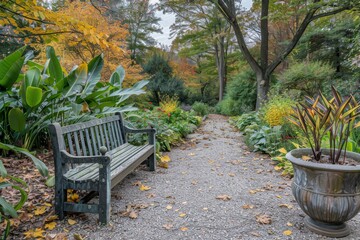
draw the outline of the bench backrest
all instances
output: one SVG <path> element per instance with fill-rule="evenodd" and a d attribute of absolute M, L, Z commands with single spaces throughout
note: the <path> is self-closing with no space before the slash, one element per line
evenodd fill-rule
<path fill-rule="evenodd" d="M 111 150 L 125 143 L 126 143 L 123 121 L 121 114 L 116 114 L 116 115 L 88 121 L 88 122 L 79 123 L 61 127 L 59 123 L 54 123 L 49 126 L 50 133 L 54 151 L 54 157 L 61 154 L 58 153 L 62 150 L 66 150 L 71 154 L 77 156 L 88 156 L 101 155 L 100 150 L 100 146 L 105 146 L 109 150 Z"/>

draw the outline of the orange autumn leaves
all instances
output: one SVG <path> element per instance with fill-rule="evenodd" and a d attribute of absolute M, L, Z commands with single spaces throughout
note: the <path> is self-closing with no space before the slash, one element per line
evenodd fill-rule
<path fill-rule="evenodd" d="M 41 50 L 40 58 L 45 61 L 45 49 L 47 45 L 52 45 L 60 56 L 63 66 L 69 71 L 75 64 L 79 65 L 88 60 L 103 52 L 105 61 L 104 70 L 102 73 L 102 79 L 107 81 L 114 70 L 120 64 L 124 67 L 127 74 L 125 81 L 125 85 L 130 85 L 144 78 L 140 73 L 141 68 L 130 60 L 130 53 L 127 49 L 126 42 L 126 38 L 129 33 L 126 26 L 119 21 L 115 21 L 104 15 L 107 9 L 99 7 L 96 8 L 87 1 L 65 1 L 64 5 L 55 11 L 42 6 L 42 1 L 30 0 L 32 1 L 18 0 L 14 0 L 14 4 L 6 4 L 5 7 L 18 14 L 24 17 L 28 24 L 19 24 L 15 19 L 14 15 L 6 11 L 0 15 L 0 24 L 5 25 L 9 24 L 15 26 L 14 33 L 22 38 L 25 44 L 29 44 L 37 50 Z"/>

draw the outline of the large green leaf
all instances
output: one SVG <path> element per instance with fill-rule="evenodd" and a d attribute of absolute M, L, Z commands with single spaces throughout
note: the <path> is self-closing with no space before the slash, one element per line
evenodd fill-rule
<path fill-rule="evenodd" d="M 2 87 L 6 89 L 10 88 L 18 78 L 25 60 L 25 56 L 23 56 L 26 47 L 22 47 L 16 51 L 6 57 L 2 60 L 0 60 L 0 87 Z"/>
<path fill-rule="evenodd" d="M 17 147 L 12 145 L 6 144 L 0 142 L 0 149 L 6 150 L 10 150 L 21 153 L 25 155 L 31 159 L 39 171 L 42 175 L 43 176 L 48 176 L 48 170 L 45 164 L 39 159 L 33 155 L 26 149 Z"/>
<path fill-rule="evenodd" d="M 46 55 L 49 60 L 50 58 L 50 61 L 48 67 L 49 73 L 52 78 L 55 79 L 56 82 L 61 80 L 62 78 L 63 80 L 63 72 L 59 61 L 55 53 L 55 51 L 53 47 L 49 46 L 46 49 Z"/>
<path fill-rule="evenodd" d="M 5 168 L 1 159 L 0 160 L 0 176 L 5 177 L 7 174 L 7 172 Z"/>
<path fill-rule="evenodd" d="M 40 84 L 41 79 L 41 75 L 40 70 L 36 67 L 32 67 L 25 73 L 24 78 L 20 90 L 20 94 L 22 99 L 22 103 L 26 106 L 27 102 L 26 97 L 27 99 L 27 89 L 29 86 L 38 87 Z"/>
<path fill-rule="evenodd" d="M 100 74 L 104 64 L 104 62 L 102 54 L 101 54 L 91 60 L 88 64 L 88 74 L 84 88 L 81 95 L 81 98 L 84 99 L 92 93 L 96 85 L 100 80 Z"/>
<path fill-rule="evenodd" d="M 42 89 L 37 87 L 29 86 L 26 90 L 26 102 L 30 107 L 34 107 L 40 104 L 41 103 L 43 94 L 42 93 Z"/>
<path fill-rule="evenodd" d="M 19 191 L 21 196 L 18 202 L 18 203 L 15 204 L 14 208 L 15 210 L 19 210 L 25 203 L 28 197 L 26 192 L 22 187 L 28 187 L 25 181 L 19 178 L 12 176 L 9 175 L 8 177 L 14 182 L 15 182 L 22 185 L 23 186 L 21 187 L 14 184 L 12 184 L 12 188 L 13 188 Z"/>
<path fill-rule="evenodd" d="M 53 175 L 51 176 L 49 176 L 48 179 L 47 179 L 45 184 L 49 187 L 51 187 L 55 186 L 55 176 Z"/>
<path fill-rule="evenodd" d="M 26 87 L 31 86 L 38 87 L 40 84 L 41 77 L 41 73 L 39 69 L 36 67 L 31 67 L 30 69 L 26 71 L 25 76 L 25 82 L 24 82 Z"/>
<path fill-rule="evenodd" d="M 14 208 L 11 204 L 7 202 L 4 198 L 0 197 L 0 205 L 2 210 L 6 215 L 10 215 L 11 217 L 16 218 L 18 216 L 15 209 Z"/>
<path fill-rule="evenodd" d="M 9 127 L 15 131 L 21 132 L 22 131 L 25 129 L 25 118 L 24 114 L 22 110 L 18 108 L 14 108 L 10 110 L 8 114 L 8 120 L 10 125 L 11 126 Z"/>
<path fill-rule="evenodd" d="M 66 97 L 70 97 L 80 93 L 83 88 L 84 83 L 85 84 L 87 77 L 88 68 L 86 64 L 82 64 L 77 68 L 72 71 L 66 78 L 66 79 L 68 86 L 64 88 L 63 96 L 66 98 Z"/>
<path fill-rule="evenodd" d="M 110 83 L 113 85 L 122 87 L 121 86 L 125 77 L 125 70 L 120 64 L 112 74 L 110 78 Z"/>

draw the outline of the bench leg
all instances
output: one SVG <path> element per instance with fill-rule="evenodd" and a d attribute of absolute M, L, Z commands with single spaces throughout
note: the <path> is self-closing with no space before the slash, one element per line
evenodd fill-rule
<path fill-rule="evenodd" d="M 147 163 L 148 166 L 150 171 L 155 171 L 156 169 L 156 156 L 157 155 L 153 154 L 148 158 Z"/>
<path fill-rule="evenodd" d="M 110 169 L 109 164 L 107 167 L 103 167 L 100 171 L 99 180 L 99 220 L 101 224 L 107 224 L 110 220 L 110 210 L 111 188 L 110 183 L 111 185 L 110 176 Z"/>
<path fill-rule="evenodd" d="M 58 187 L 56 187 L 55 194 L 55 212 L 59 219 L 60 220 L 64 219 L 64 203 L 67 199 L 67 190 L 62 189 L 60 186 Z"/>

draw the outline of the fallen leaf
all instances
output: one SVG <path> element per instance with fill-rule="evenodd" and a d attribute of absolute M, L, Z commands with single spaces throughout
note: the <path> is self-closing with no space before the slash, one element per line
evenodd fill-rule
<path fill-rule="evenodd" d="M 280 204 L 279 207 L 291 209 L 293 208 L 293 205 L 289 204 Z"/>
<path fill-rule="evenodd" d="M 189 229 L 186 227 L 181 227 L 180 230 L 183 231 L 187 231 Z"/>
<path fill-rule="evenodd" d="M 263 172 L 265 170 L 260 169 L 255 172 L 258 174 L 259 174 Z"/>
<path fill-rule="evenodd" d="M 250 234 L 254 236 L 259 237 L 261 236 L 259 233 L 255 232 L 250 232 Z"/>
<path fill-rule="evenodd" d="M 288 221 L 286 225 L 290 227 L 294 225 L 293 224 L 289 222 Z"/>
<path fill-rule="evenodd" d="M 251 194 L 254 194 L 258 192 L 257 190 L 249 190 L 250 195 Z"/>
<path fill-rule="evenodd" d="M 161 157 L 160 161 L 162 162 L 166 162 L 166 163 L 171 161 L 170 157 L 167 155 L 165 155 Z"/>
<path fill-rule="evenodd" d="M 223 195 L 219 195 L 215 198 L 217 199 L 225 201 L 227 201 L 231 200 L 231 196 L 225 194 Z"/>
<path fill-rule="evenodd" d="M 32 229 L 28 231 L 23 233 L 24 234 L 26 239 L 33 238 L 44 238 L 43 234 L 45 231 L 40 228 L 36 228 L 35 230 Z"/>
<path fill-rule="evenodd" d="M 154 198 L 156 195 L 153 193 L 149 193 L 147 196 L 147 198 Z"/>
<path fill-rule="evenodd" d="M 77 223 L 76 221 L 72 219 L 68 219 L 68 223 L 71 225 L 73 225 Z"/>
<path fill-rule="evenodd" d="M 143 185 L 142 183 L 140 187 L 139 186 L 140 191 L 147 191 L 151 189 L 151 187 Z"/>
<path fill-rule="evenodd" d="M 194 180 L 190 183 L 193 185 L 196 185 L 198 182 Z"/>
<path fill-rule="evenodd" d="M 275 166 L 274 169 L 275 171 L 279 171 L 283 168 L 279 166 Z"/>
<path fill-rule="evenodd" d="M 179 217 L 183 217 L 182 218 L 186 216 L 188 214 L 184 213 L 180 213 L 179 216 Z"/>
<path fill-rule="evenodd" d="M 46 206 L 40 206 L 42 207 L 37 207 L 34 212 L 34 215 L 38 216 L 36 215 L 41 215 L 45 213 L 47 208 Z"/>
<path fill-rule="evenodd" d="M 134 186 L 141 186 L 142 185 L 141 181 L 137 181 L 131 184 Z"/>
<path fill-rule="evenodd" d="M 291 230 L 285 230 L 283 233 L 283 235 L 288 236 L 289 236 L 293 233 L 292 232 Z"/>
<path fill-rule="evenodd" d="M 167 205 L 166 208 L 167 210 L 171 210 L 173 208 L 172 205 Z"/>
<path fill-rule="evenodd" d="M 167 230 L 169 230 L 174 227 L 173 226 L 172 224 L 164 224 L 163 227 Z"/>
<path fill-rule="evenodd" d="M 256 216 L 256 221 L 261 224 L 271 224 L 272 221 L 270 216 L 268 215 L 267 215 L 263 214 L 265 215 L 260 215 Z"/>
<path fill-rule="evenodd" d="M 138 215 L 135 211 L 131 211 L 129 215 L 129 218 L 134 219 L 135 219 L 139 216 Z"/>
<path fill-rule="evenodd" d="M 241 207 L 244 209 L 252 209 L 256 206 L 250 204 L 246 204 Z"/>
<path fill-rule="evenodd" d="M 51 222 L 58 219 L 58 216 L 56 215 L 50 215 L 52 216 L 48 216 L 45 220 L 47 222 Z"/>
<path fill-rule="evenodd" d="M 203 208 L 204 211 L 207 211 L 209 209 L 207 208 Z"/>
<path fill-rule="evenodd" d="M 45 224 L 44 228 L 49 230 L 53 230 L 56 226 L 56 222 L 50 222 L 46 224 Z"/>
<path fill-rule="evenodd" d="M 275 196 L 280 199 L 282 198 L 282 196 L 278 195 Z"/>
<path fill-rule="evenodd" d="M 159 161 L 158 166 L 162 168 L 168 169 L 169 165 L 168 167 L 168 162 L 160 162 Z"/>
<path fill-rule="evenodd" d="M 66 233 L 55 233 L 53 234 L 47 234 L 45 238 L 47 240 L 68 240 L 67 235 Z"/>
<path fill-rule="evenodd" d="M 77 233 L 73 234 L 74 239 L 77 240 L 83 240 L 83 237 L 79 234 L 75 234 Z"/>
<path fill-rule="evenodd" d="M 301 156 L 302 160 L 307 161 L 311 159 L 311 157 L 307 156 L 302 156 L 302 158 Z"/>
<path fill-rule="evenodd" d="M 235 174 L 233 173 L 229 173 L 227 174 L 231 177 L 235 177 Z"/>
<path fill-rule="evenodd" d="M 195 153 L 189 153 L 191 154 L 187 154 L 190 156 L 195 156 Z"/>

